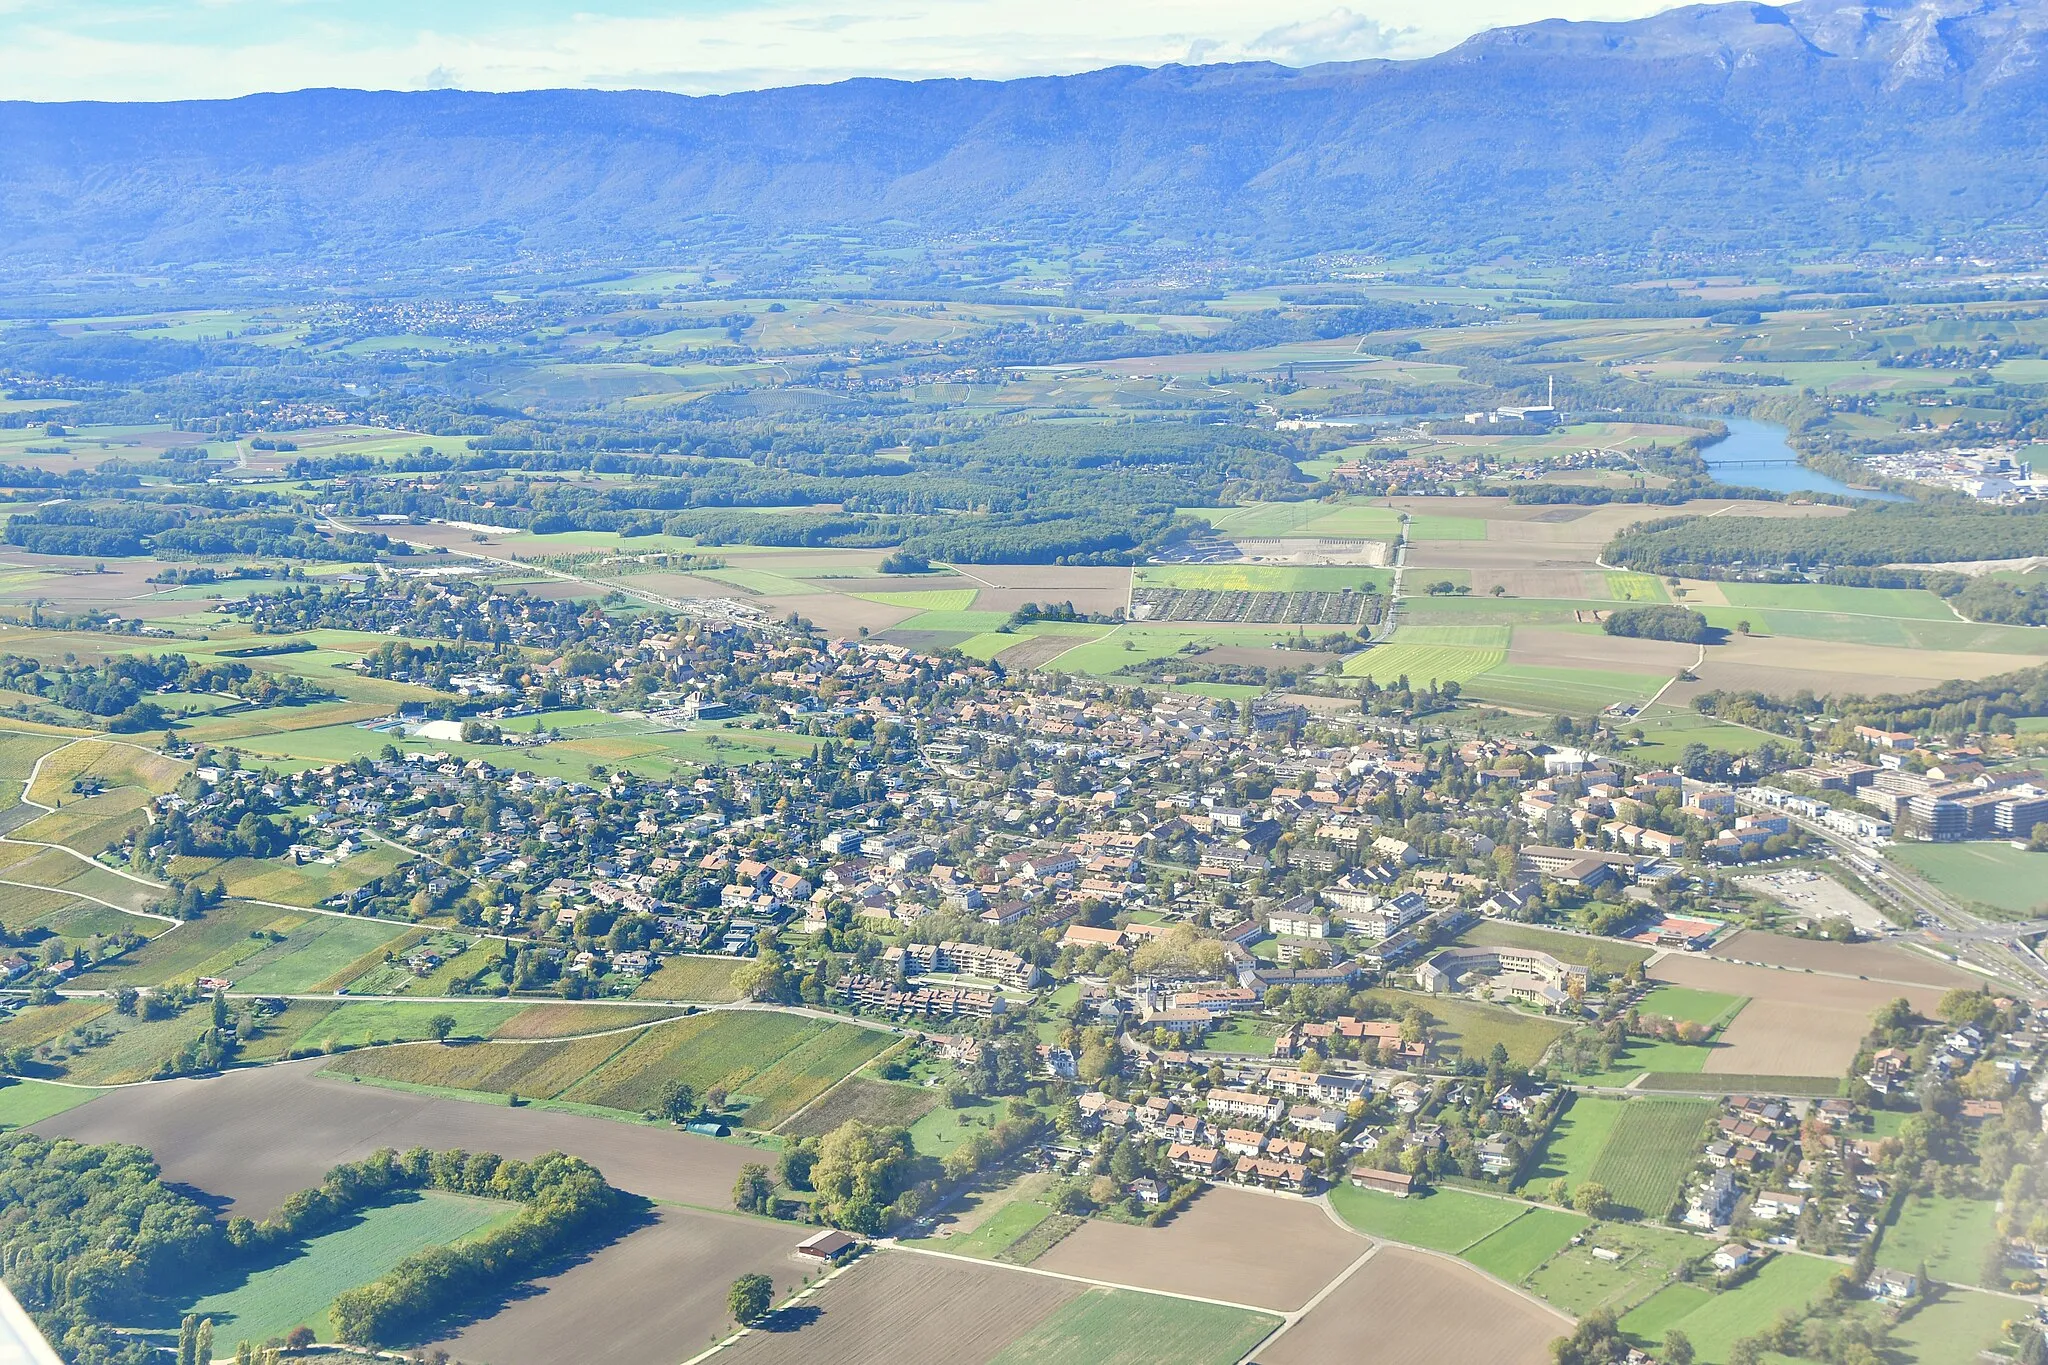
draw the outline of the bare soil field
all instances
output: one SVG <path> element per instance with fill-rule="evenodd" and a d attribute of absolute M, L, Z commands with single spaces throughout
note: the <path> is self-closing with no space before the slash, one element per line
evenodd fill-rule
<path fill-rule="evenodd" d="M 760 1272 L 773 1278 L 778 1301 L 799 1287 L 809 1266 L 793 1254 L 806 1229 L 735 1216 L 664 1207 L 654 1221 L 561 1272 L 532 1282 L 531 1291 L 493 1314 L 435 1343 L 459 1359 L 502 1365 L 548 1365 L 592 1357 L 593 1344 L 602 1343 L 601 1358 L 616 1365 L 670 1365 L 697 1352 L 731 1327 L 725 1299 L 731 1281 L 742 1273 Z"/>
<path fill-rule="evenodd" d="M 813 622 L 828 632 L 855 633 L 864 625 L 872 632 L 879 632 L 919 614 L 920 609 L 870 601 L 847 595 L 827 593 L 754 598 L 736 590 L 729 590 L 726 595 L 756 607 L 779 619 L 793 613 Z"/>
<path fill-rule="evenodd" d="M 775 1315 L 764 1328 L 749 1334 L 719 1356 L 744 1365 L 811 1365 L 815 1361 L 892 1362 L 896 1365 L 985 1365 L 1012 1342 L 1084 1292 L 1084 1286 L 1069 1281 L 903 1250 L 875 1253 L 823 1287 L 802 1305 Z"/>
<path fill-rule="evenodd" d="M 1215 1187 L 1204 1193 L 1172 1221 L 1157 1228 L 1089 1221 L 1032 1263 L 1034 1268 L 1116 1283 L 1282 1311 L 1296 1311 L 1365 1250 L 1365 1240 L 1337 1226 L 1316 1204 Z"/>
<path fill-rule="evenodd" d="M 1727 681 L 1730 676 L 1741 677 L 1748 669 L 1794 671 L 1833 676 L 1833 689 L 1900 690 L 1895 682 L 1925 683 L 1988 677 L 2027 666 L 2025 656 L 1987 652 L 1923 650 L 1784 637 L 1732 636 L 1727 643 L 1710 649 L 1701 677 L 1716 676 L 1722 686 L 1744 685 Z"/>
<path fill-rule="evenodd" d="M 739 1168 L 760 1155 L 745 1147 L 665 1129 L 555 1112 L 460 1101 L 316 1076 L 322 1058 L 201 1078 L 121 1088 L 36 1126 L 45 1136 L 70 1136 L 86 1142 L 131 1142 L 151 1150 L 168 1178 L 231 1200 L 233 1213 L 268 1216 L 288 1195 L 317 1183 L 329 1168 L 385 1147 L 461 1148 L 526 1159 L 556 1149 L 589 1159 L 616 1186 L 657 1200 L 726 1208 Z"/>
<path fill-rule="evenodd" d="M 1370 1340 L 1372 1365 L 1433 1365 L 1446 1360 L 1468 1365 L 1540 1365 L 1549 1359 L 1548 1341 L 1571 1330 L 1571 1319 L 1509 1290 L 1469 1266 L 1417 1251 L 1383 1246 L 1348 1282 L 1255 1355 L 1259 1365 L 1312 1365 L 1359 1358 L 1359 1344 Z"/>
<path fill-rule="evenodd" d="M 1120 613 L 1128 603 L 1131 589 L 1131 569 L 1109 566 L 1001 565 L 968 565 L 958 569 L 963 582 L 946 582 L 945 587 L 979 585 L 980 590 L 973 604 L 973 610 L 1013 612 L 1028 603 L 1049 604 L 1071 602 L 1079 612 Z"/>
<path fill-rule="evenodd" d="M 1497 585 L 1509 596 L 1519 598 L 1576 599 L 1600 599 L 1606 596 L 1604 580 L 1597 572 L 1578 569 L 1552 568 L 1512 569 L 1474 569 L 1470 586 L 1474 594 L 1489 595 Z"/>
<path fill-rule="evenodd" d="M 1676 642 L 1588 634 L 1523 626 L 1515 629 L 1510 639 L 1509 660 L 1510 664 L 1610 671 L 1669 674 L 1691 664 L 1697 647 Z"/>
<path fill-rule="evenodd" d="M 1710 991 L 1751 997 L 1751 1002 L 1722 1033 L 1704 1069 L 1710 1074 L 1809 1076 L 1840 1076 L 1852 1059 L 1876 1009 L 1901 995 L 1926 1015 L 1937 1007 L 1942 990 L 1930 987 L 1857 980 L 1802 971 L 1759 967 L 1688 955 L 1670 955 L 1648 969 L 1652 979 Z"/>
<path fill-rule="evenodd" d="M 1932 958 L 1899 943 L 1871 942 L 1852 944 L 1806 940 L 1745 929 L 1718 942 L 1709 955 L 1721 959 L 1852 975 L 1942 990 L 1980 985 L 1983 979 L 1973 973 Z"/>
<path fill-rule="evenodd" d="M 1474 572 L 1475 591 L 1484 592 L 1478 585 L 1478 576 L 1490 572 L 1496 576 L 1540 571 L 1595 572 L 1594 558 L 1599 543 L 1590 543 L 1577 553 L 1550 542 L 1486 540 L 1482 541 L 1425 541 L 1410 545 L 1407 561 L 1411 571 L 1438 568 L 1464 568 Z M 1489 532 L 1497 532 L 1505 528 L 1490 526 Z"/>

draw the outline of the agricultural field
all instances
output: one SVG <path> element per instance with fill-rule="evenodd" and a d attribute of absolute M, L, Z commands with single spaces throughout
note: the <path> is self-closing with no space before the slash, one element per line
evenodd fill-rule
<path fill-rule="evenodd" d="M 1451 1189 L 1439 1189 L 1425 1196 L 1400 1197 L 1358 1188 L 1346 1182 L 1330 1188 L 1329 1202 L 1348 1224 L 1369 1236 L 1456 1254 L 1486 1239 L 1516 1221 L 1529 1207 L 1519 1202 Z"/>
<path fill-rule="evenodd" d="M 1853 1058 L 1874 1012 L 1895 997 L 1902 997 L 1930 1016 L 1938 1005 L 1941 992 L 1933 988 L 1756 967 L 1704 958 L 1672 955 L 1649 969 L 1652 980 L 1718 993 L 1748 996 L 1751 1001 L 1717 1037 L 1703 1068 L 1708 1076 L 1778 1076 L 1839 1078 Z"/>
<path fill-rule="evenodd" d="M 1547 1342 L 1570 1331 L 1571 1320 L 1487 1279 L 1471 1268 L 1420 1252 L 1382 1246 L 1364 1266 L 1257 1354 L 1262 1365 L 1321 1365 L 1333 1361 L 1368 1359 L 1375 1365 L 1437 1365 L 1448 1360 L 1473 1365 L 1543 1365 L 1551 1359 Z M 1369 1356 L 1360 1352 L 1369 1341 Z"/>
<path fill-rule="evenodd" d="M 429 1190 L 414 1197 L 365 1210 L 346 1225 L 310 1239 L 279 1263 L 250 1273 L 237 1284 L 208 1292 L 185 1306 L 173 1319 L 189 1314 L 213 1319 L 219 1342 L 260 1342 L 283 1335 L 300 1324 L 311 1326 L 321 1341 L 334 1340 L 327 1310 L 342 1292 L 382 1277 L 406 1257 L 431 1248 L 459 1243 L 508 1222 L 519 1213 L 517 1205 Z"/>
<path fill-rule="evenodd" d="M 686 1352 L 693 1354 L 731 1330 L 724 1297 L 733 1278 L 748 1271 L 770 1275 L 778 1301 L 797 1289 L 806 1272 L 790 1252 L 797 1238 L 788 1224 L 664 1205 L 645 1222 L 560 1270 L 538 1277 L 485 1318 L 466 1324 L 436 1345 L 460 1359 L 506 1365 L 551 1365 L 586 1357 L 590 1342 L 604 1342 L 603 1359 L 623 1365 L 671 1365 Z"/>
<path fill-rule="evenodd" d="M 147 944 L 113 961 L 98 963 L 74 978 L 84 988 L 108 988 L 120 984 L 152 985 L 190 982 L 200 976 L 234 977 L 240 965 L 273 947 L 272 934 L 288 937 L 316 917 L 309 913 L 254 905 L 229 899 L 197 919 L 155 934 Z"/>
<path fill-rule="evenodd" d="M 853 1118 L 875 1125 L 910 1127 L 942 1103 L 942 1096 L 933 1088 L 881 1081 L 853 1075 L 817 1098 L 810 1105 L 783 1122 L 778 1131 L 793 1137 L 821 1136 Z"/>
<path fill-rule="evenodd" d="M 15 1078 L 0 1087 L 0 1131 L 31 1126 L 83 1104 L 97 1096 L 91 1089 L 56 1085 L 35 1079 Z"/>
<path fill-rule="evenodd" d="M 1590 1180 L 1606 1186 L 1616 1206 L 1653 1219 L 1663 1216 L 1679 1196 L 1685 1178 L 1697 1162 L 1707 1122 L 1716 1109 L 1708 1100 L 1628 1100 L 1589 1173 Z"/>
<path fill-rule="evenodd" d="M 816 1290 L 795 1310 L 751 1332 L 719 1354 L 737 1365 L 810 1365 L 818 1360 L 895 1361 L 910 1365 L 989 1365 L 1010 1345 L 1084 1295 L 1088 1287 L 1073 1282 L 903 1250 L 890 1250 L 867 1258 Z M 667 1358 L 646 1365 L 670 1365 L 679 1353 L 672 1348 Z M 918 1305 L 915 1312 L 902 1311 L 910 1302 Z"/>
<path fill-rule="evenodd" d="M 1553 714 L 1590 715 L 1614 706 L 1640 703 L 1655 695 L 1670 679 L 1670 675 L 1551 667 L 1506 663 L 1474 675 L 1461 683 L 1463 695 L 1469 700 Z"/>
<path fill-rule="evenodd" d="M 1034 1199 L 1018 1198 L 1002 1203 L 991 1211 L 963 1208 L 951 1224 L 949 1235 L 917 1239 L 911 1245 L 979 1259 L 994 1259 L 1056 1215 L 1051 1207 Z M 971 1216 L 976 1213 L 985 1214 L 977 1220 Z"/>
<path fill-rule="evenodd" d="M 637 1115 L 657 1108 L 669 1082 L 682 1080 L 701 1095 L 716 1087 L 729 1091 L 728 1108 L 751 1128 L 770 1129 L 858 1069 L 890 1042 L 890 1036 L 870 1029 L 768 1011 L 716 1011 L 633 1030 L 567 1040 L 516 1043 L 506 1040 L 465 1047 L 418 1047 L 359 1054 L 334 1063 L 336 1073 L 381 1080 L 564 1102 Z M 390 1010 L 426 1007 L 381 1006 Z"/>
<path fill-rule="evenodd" d="M 1539 1153 L 1541 1159 L 1530 1166 L 1522 1187 L 1535 1189 L 1552 1180 L 1564 1179 L 1575 1185 L 1589 1178 L 1621 1117 L 1628 1101 L 1579 1094 L 1553 1125 Z"/>
<path fill-rule="evenodd" d="M 1465 683 L 1507 662 L 1508 627 L 1403 625 L 1387 643 L 1373 646 L 1347 659 L 1343 671 L 1346 677 L 1369 678 L 1382 687 L 1394 685 L 1404 676 L 1414 685 L 1449 682 Z"/>
<path fill-rule="evenodd" d="M 635 991 L 636 996 L 652 999 L 716 1003 L 725 1003 L 738 998 L 738 993 L 731 985 L 731 977 L 741 964 L 739 959 L 683 955 L 665 958 L 653 974 L 648 976 Z"/>
<path fill-rule="evenodd" d="M 2048 856 L 2013 848 L 2009 843 L 1977 841 L 1961 843 L 1899 842 L 1886 852 L 1941 890 L 1995 918 L 2023 919 L 2048 913 Z"/>
<path fill-rule="evenodd" d="M 228 1212 L 261 1219 L 290 1195 L 317 1183 L 335 1162 L 356 1160 L 382 1147 L 487 1150 L 524 1160 L 555 1149 L 588 1159 L 617 1187 L 658 1200 L 717 1210 L 730 1209 L 732 1184 L 742 1165 L 760 1154 L 745 1144 L 702 1138 L 668 1127 L 401 1091 L 318 1074 L 319 1059 L 102 1092 L 97 1099 L 34 1125 L 44 1136 L 69 1136 L 85 1142 L 131 1142 L 149 1148 L 167 1177 L 229 1200 Z"/>
<path fill-rule="evenodd" d="M 242 961 L 233 977 L 234 989 L 241 992 L 291 994 L 339 989 L 352 980 L 365 958 L 381 961 L 381 953 L 406 936 L 396 923 L 323 915 L 313 916 Z"/>
<path fill-rule="evenodd" d="M 1207 1298 L 1280 1312 L 1296 1311 L 1366 1248 L 1356 1236 L 1335 1225 L 1323 1210 L 1308 1202 L 1276 1199 L 1245 1191 L 1215 1186 L 1165 1224 L 1155 1228 L 1090 1219 L 1030 1264 L 1034 1268 L 1167 1293 Z"/>
<path fill-rule="evenodd" d="M 1281 1324 L 1278 1317 L 1188 1300 L 1119 1289 L 1091 1288 L 1012 1341 L 993 1360 L 992 1365 L 1147 1365 L 1164 1359 L 1194 1365 L 1232 1365 Z"/>

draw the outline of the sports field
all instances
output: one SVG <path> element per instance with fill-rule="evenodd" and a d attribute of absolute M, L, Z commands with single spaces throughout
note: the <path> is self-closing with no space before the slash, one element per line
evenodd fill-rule
<path fill-rule="evenodd" d="M 255 1343 L 282 1336 L 298 1325 L 310 1325 L 323 1342 L 334 1339 L 326 1312 L 341 1293 L 382 1277 L 411 1254 L 467 1239 L 517 1216 L 518 1205 L 430 1190 L 415 1197 L 366 1210 L 347 1225 L 311 1239 L 286 1260 L 247 1276 L 238 1284 L 211 1292 L 185 1306 L 177 1316 L 189 1314 L 214 1320 L 217 1351 L 240 1340 Z"/>

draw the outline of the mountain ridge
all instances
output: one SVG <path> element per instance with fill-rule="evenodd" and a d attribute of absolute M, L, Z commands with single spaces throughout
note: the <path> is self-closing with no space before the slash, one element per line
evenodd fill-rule
<path fill-rule="evenodd" d="M 1015 80 L 855 81 L 696 98 L 655 92 L 539 91 L 515 93 L 310 91 L 162 104 L 0 102 L 0 271 L 313 264 L 318 270 L 546 258 L 593 261 L 799 232 L 1194 244 L 1276 259 L 1335 249 L 1445 252 L 1542 247 L 1557 254 L 1861 249 L 1882 245 L 2032 241 L 2048 228 L 2048 0 L 1803 1 L 1782 7 L 1738 0 L 1612 24 L 1552 20 L 1488 31 L 1433 57 L 1288 68 L 1269 64 L 1133 67 Z"/>

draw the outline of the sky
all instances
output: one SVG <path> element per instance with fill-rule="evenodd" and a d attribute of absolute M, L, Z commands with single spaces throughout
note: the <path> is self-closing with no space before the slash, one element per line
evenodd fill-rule
<path fill-rule="evenodd" d="M 1329 61 L 1430 55 L 1484 28 L 1550 17 L 1626 19 L 1667 7 L 1656 0 L 1385 0 L 1335 7 L 1324 0 L 554 0 L 0 0 L 0 98 L 36 100 L 153 100 L 233 97 L 254 92 L 329 86 L 380 89 L 637 88 L 704 94 L 875 76 L 912 79 L 953 76 L 995 78 L 1070 73 L 1114 65 L 1264 60 L 1299 66 Z"/>

